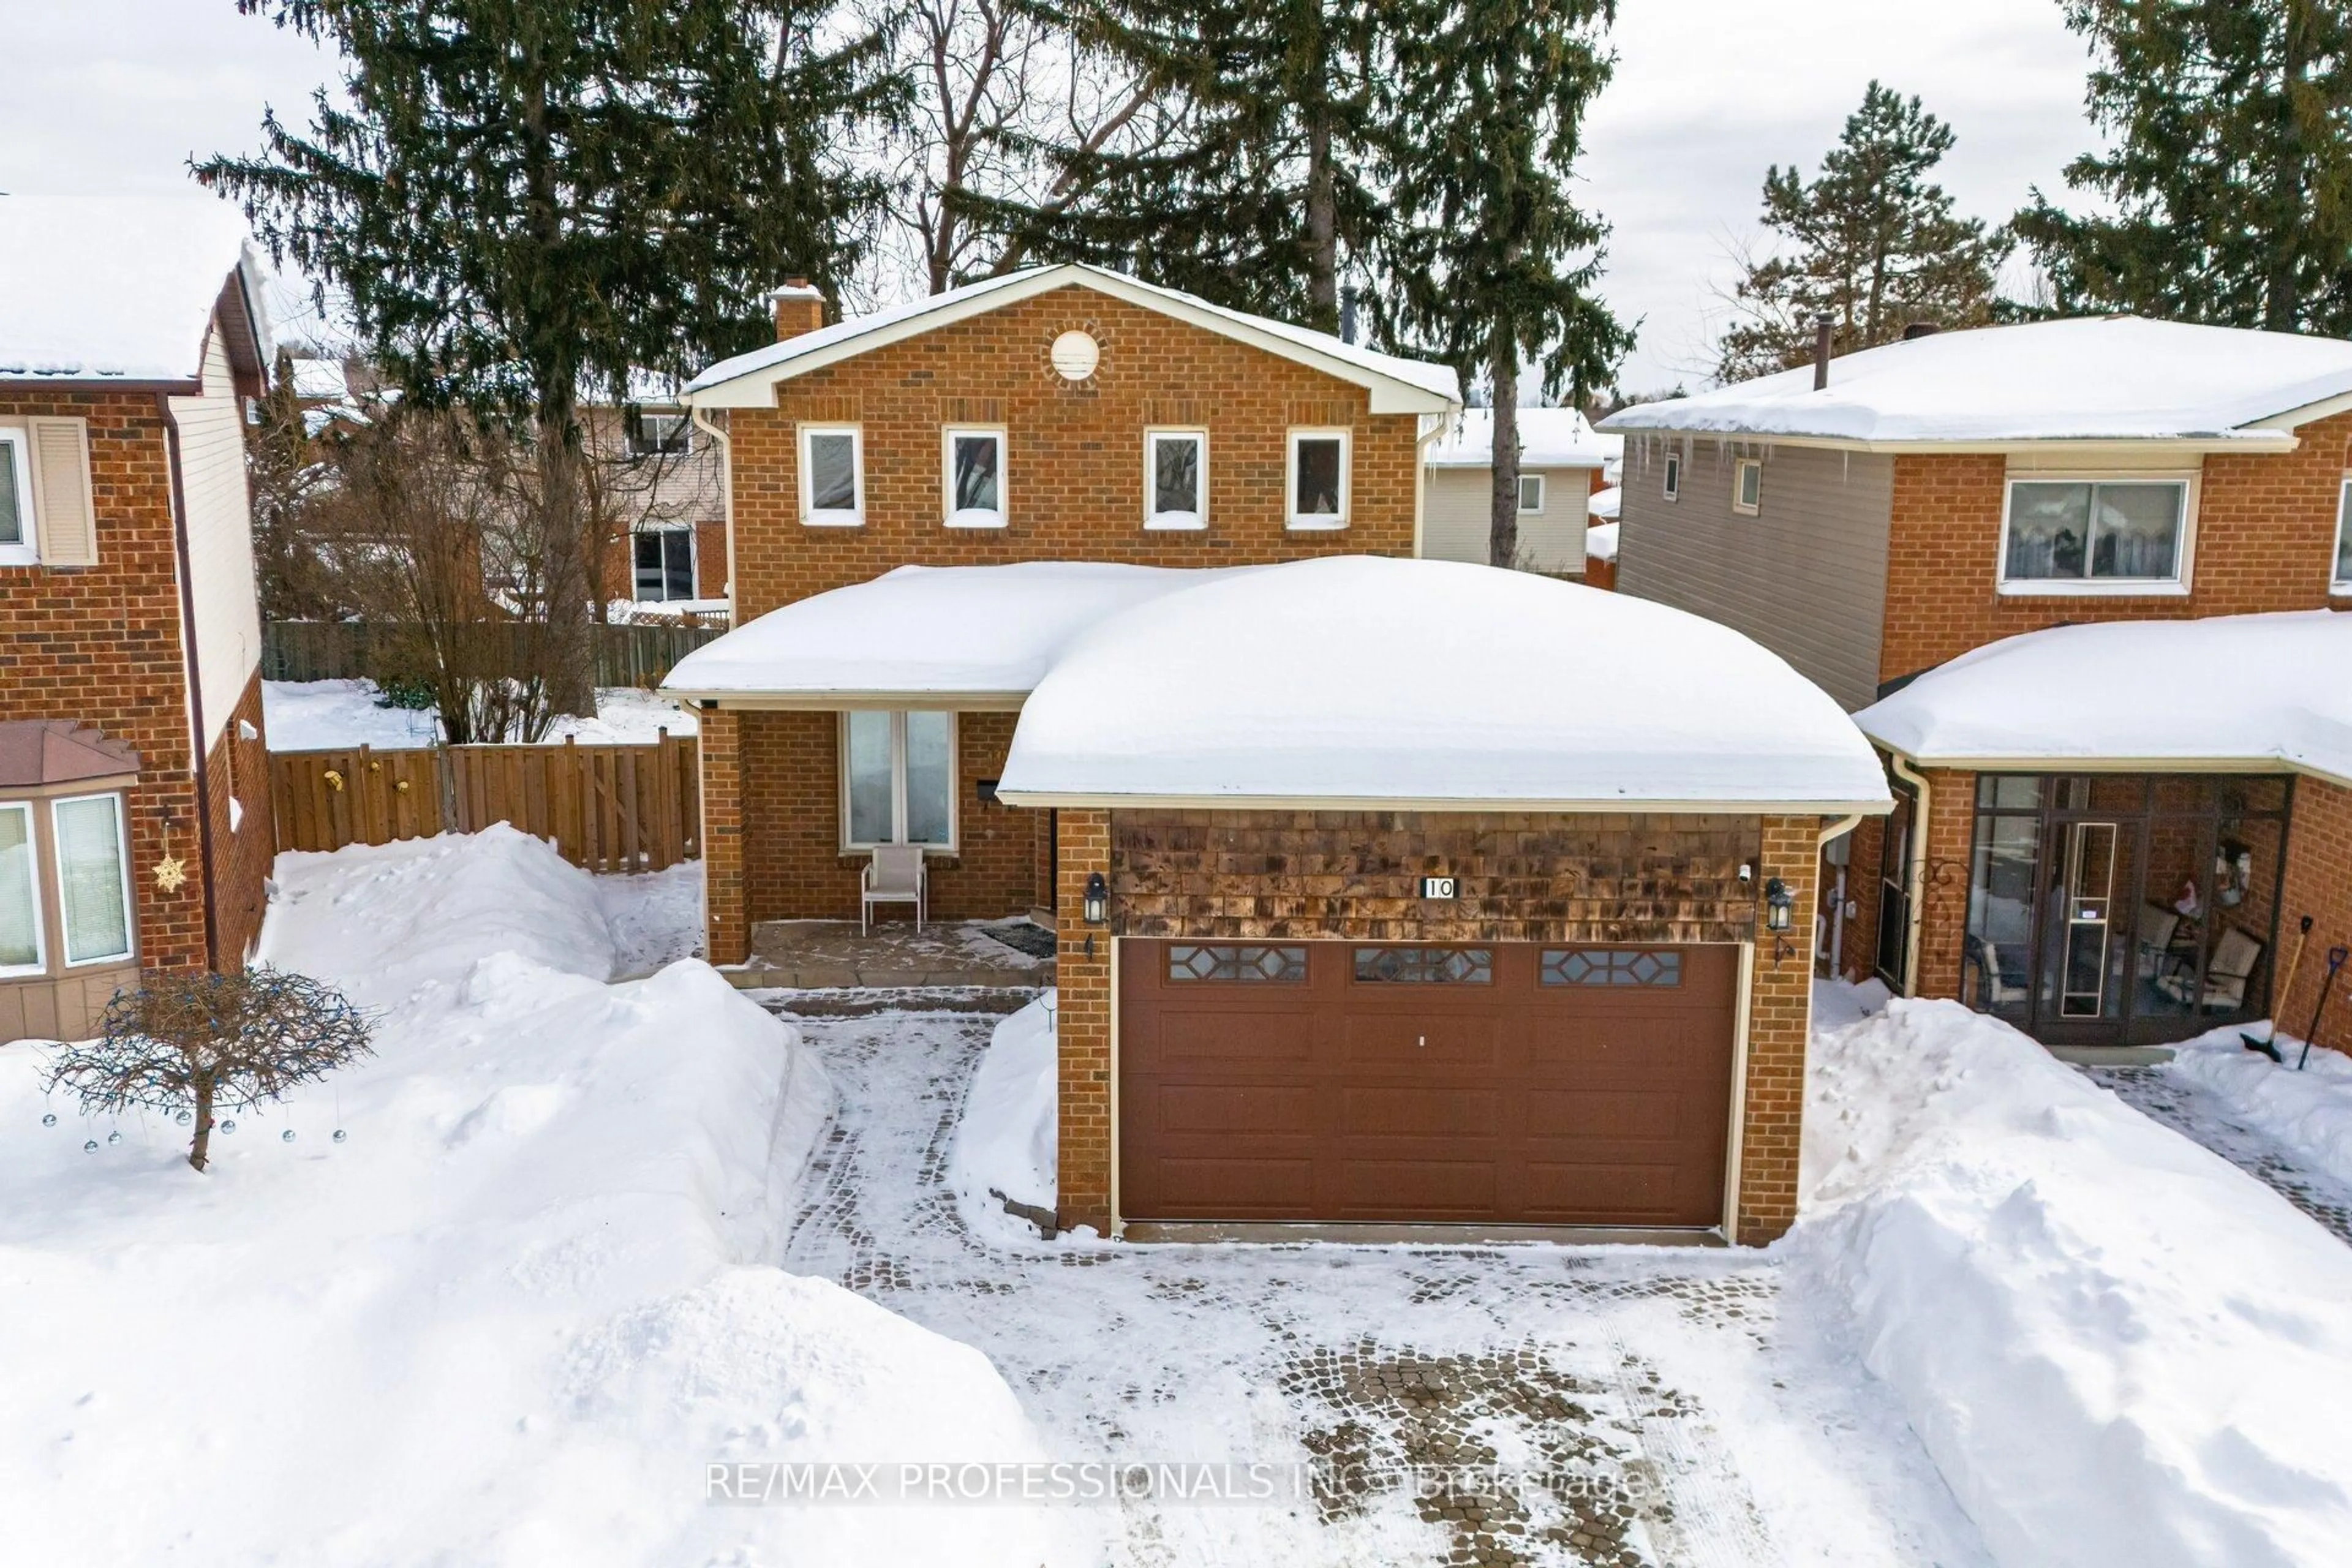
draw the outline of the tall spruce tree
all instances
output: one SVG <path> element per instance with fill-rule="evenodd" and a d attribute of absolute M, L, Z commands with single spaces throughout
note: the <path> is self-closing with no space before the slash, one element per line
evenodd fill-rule
<path fill-rule="evenodd" d="M 789 274 L 835 281 L 856 258 L 852 227 L 879 191 L 834 164 L 827 151 L 836 126 L 888 102 L 871 37 L 820 44 L 831 15 L 774 0 L 238 0 L 238 7 L 332 45 L 342 54 L 345 104 L 320 92 L 307 132 L 267 115 L 263 156 L 203 162 L 197 175 L 241 200 L 272 249 L 344 293 L 366 352 L 411 399 L 513 422 L 529 438 L 536 472 L 527 502 L 542 513 L 541 616 L 561 708 L 592 705 L 587 509 L 583 500 L 582 400 L 626 403 L 633 372 L 684 373 L 763 338 L 761 292 Z"/>
<path fill-rule="evenodd" d="M 2237 326 L 2352 335 L 2352 11 L 2338 0 L 2245 0 L 2158 5 L 2140 0 L 2067 0 L 2067 24 L 2091 40 L 2097 58 L 2086 91 L 2091 120 L 2113 141 L 2113 151 L 2079 156 L 2064 171 L 2068 186 L 2101 195 L 2108 211 L 2084 217 L 2062 210 L 2038 191 L 2013 224 L 2048 276 L 2059 310 L 2122 310 Z"/>
<path fill-rule="evenodd" d="M 1740 317 L 1720 340 L 1717 374 L 1727 382 L 1800 365 L 1814 353 L 1817 319 L 1831 318 L 1834 353 L 1847 353 L 1895 341 L 1914 324 L 1953 327 L 1982 324 L 1995 318 L 1998 268 L 2013 244 L 2006 233 L 1957 215 L 1953 199 L 1931 176 L 1956 140 L 1950 128 L 1921 106 L 1874 80 L 1814 178 L 1808 180 L 1797 167 L 1769 167 L 1763 190 L 1762 223 L 1788 247 L 1771 258 L 1747 262 L 1732 298 Z"/>
<path fill-rule="evenodd" d="M 999 202 L 990 216 L 1009 232 L 1008 258 L 1092 261 L 1238 308 L 1335 331 L 1344 276 L 1363 270 L 1379 229 L 1382 203 L 1368 182 L 1375 35 L 1372 0 L 1028 0 L 1031 8 L 1069 25 L 1080 47 L 1130 73 L 1164 124 L 1148 136 L 1039 149 L 1055 165 L 1055 199 L 1024 206 Z"/>
<path fill-rule="evenodd" d="M 1605 224 L 1576 206 L 1570 184 L 1586 110 L 1611 74 L 1600 33 L 1614 14 L 1613 0 L 1403 0 L 1386 21 L 1393 63 L 1382 90 L 1379 146 L 1395 211 L 1381 247 L 1394 299 L 1375 301 L 1382 335 L 1434 351 L 1472 380 L 1484 372 L 1494 401 L 1490 562 L 1507 568 L 1517 562 L 1519 444 L 1517 416 L 1522 362 L 1539 363 L 1547 393 L 1570 389 L 1577 405 L 1605 384 L 1633 338 L 1593 292 L 1604 257 Z"/>

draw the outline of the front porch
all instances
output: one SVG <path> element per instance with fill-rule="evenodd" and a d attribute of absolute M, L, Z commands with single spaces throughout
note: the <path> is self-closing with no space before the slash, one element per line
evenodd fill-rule
<path fill-rule="evenodd" d="M 721 972 L 743 989 L 1038 989 L 1055 984 L 1055 932 L 1023 916 L 1002 920 L 929 921 L 919 931 L 910 920 L 878 921 L 866 932 L 856 921 L 786 920 L 761 921 L 753 926 L 748 959 Z"/>

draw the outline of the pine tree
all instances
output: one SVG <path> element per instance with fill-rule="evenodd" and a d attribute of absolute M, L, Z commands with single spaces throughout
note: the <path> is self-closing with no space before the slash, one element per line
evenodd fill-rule
<path fill-rule="evenodd" d="M 241 200 L 273 250 L 344 293 L 366 353 L 412 400 L 510 419 L 529 434 L 537 466 L 529 502 L 544 513 L 543 603 L 522 608 L 544 618 L 563 709 L 590 706 L 588 531 L 581 481 L 583 398 L 625 403 L 633 371 L 679 374 L 761 341 L 761 291 L 789 274 L 835 281 L 856 258 L 849 229 L 878 195 L 875 185 L 831 166 L 828 140 L 840 122 L 883 104 L 871 38 L 819 45 L 829 15 L 761 0 L 242 0 L 238 5 L 340 49 L 348 106 L 319 94 L 307 133 L 266 117 L 264 156 L 204 162 L 197 175 Z"/>
<path fill-rule="evenodd" d="M 1895 341 L 1913 324 L 1954 327 L 1983 324 L 1996 317 L 1998 268 L 2012 245 L 2007 234 L 1956 214 L 1953 198 L 1930 177 L 1956 140 L 1948 126 L 1909 99 L 1873 82 L 1815 177 L 1808 181 L 1797 167 L 1769 167 L 1763 191 L 1762 224 L 1789 247 L 1769 259 L 1746 262 L 1732 300 L 1741 317 L 1718 344 L 1718 376 L 1730 382 L 1801 364 L 1814 353 L 1816 320 L 1832 319 L 1833 352 L 1843 353 Z"/>
<path fill-rule="evenodd" d="M 1394 66 L 1381 101 L 1379 144 L 1395 209 L 1381 247 L 1396 303 L 1376 296 L 1374 314 L 1384 338 L 1421 345 L 1456 365 L 1467 381 L 1485 372 L 1495 405 L 1489 560 L 1500 567 L 1517 563 L 1519 444 L 1516 416 L 1522 362 L 1538 362 L 1548 393 L 1570 389 L 1579 404 L 1606 383 L 1633 338 L 1592 292 L 1603 258 L 1606 225 L 1575 206 L 1569 183 L 1587 110 L 1611 72 L 1598 36 L 1614 9 L 1611 0 L 1403 0 L 1387 20 Z"/>
<path fill-rule="evenodd" d="M 991 216 L 1011 234 L 1008 256 L 1022 260 L 1089 260 L 1228 306 L 1335 331 L 1343 277 L 1362 270 L 1379 228 L 1382 202 L 1367 182 L 1375 37 L 1370 5 L 1360 0 L 1084 0 L 1075 8 L 1055 0 L 1030 0 L 1032 9 L 1066 19 L 1081 46 L 1132 77 L 1154 123 L 1149 132 L 1100 143 L 1040 148 L 1056 167 L 1055 199 L 1030 205 L 997 204 Z"/>
<path fill-rule="evenodd" d="M 2228 325 L 2352 336 L 2352 14 L 2332 0 L 2232 0 L 2228 4 L 2149 5 L 2142 0 L 2067 0 L 2067 24 L 2091 40 L 2098 59 L 2086 89 L 2091 120 L 2112 139 L 2113 152 L 2079 156 L 2064 171 L 2068 186 L 2102 196 L 2105 213 L 2081 217 L 2056 207 L 2039 191 L 2013 224 L 2048 275 L 2059 310 L 2119 310 Z"/>

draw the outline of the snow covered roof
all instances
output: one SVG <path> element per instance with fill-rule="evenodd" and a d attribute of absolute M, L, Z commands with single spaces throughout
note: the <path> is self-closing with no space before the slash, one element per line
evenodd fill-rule
<path fill-rule="evenodd" d="M 2352 784 L 2352 614 L 2322 610 L 2179 620 L 2116 622 L 2044 629 L 1990 644 L 1931 670 L 1854 717 L 1869 736 L 1918 762 L 1940 764 L 2117 763 L 2294 768 Z"/>
<path fill-rule="evenodd" d="M 1614 523 L 1621 515 L 1622 493 L 1622 487 L 1613 486 L 1592 493 L 1588 500 L 1588 514 L 1594 521 Z"/>
<path fill-rule="evenodd" d="M 1616 561 L 1619 550 L 1621 524 L 1614 521 L 1588 527 L 1587 532 L 1586 552 L 1588 559 L 1609 562 Z"/>
<path fill-rule="evenodd" d="M 295 395 L 300 402 L 349 403 L 352 395 L 345 367 L 340 360 L 319 358 L 296 358 L 290 362 Z"/>
<path fill-rule="evenodd" d="M 665 678 L 663 691 L 690 698 L 761 697 L 779 706 L 823 706 L 856 696 L 1018 700 L 1031 691 L 1068 643 L 1097 621 L 1158 595 L 1195 584 L 1206 574 L 1199 571 L 1085 563 L 1043 562 L 982 567 L 903 566 L 871 581 L 811 596 L 761 616 L 689 654 Z"/>
<path fill-rule="evenodd" d="M 1811 365 L 1684 397 L 1631 406 L 1603 419 L 1602 429 L 1809 440 L 1861 447 L 1990 447 L 2042 441 L 2192 441 L 2220 447 L 2290 447 L 2294 425 L 2352 405 L 2352 342 L 2126 317 L 2076 319 L 1943 332 L 1849 354 L 1831 362 L 1828 387 L 1816 392 Z"/>
<path fill-rule="evenodd" d="M 1331 557 L 1196 574 L 1192 585 L 1135 602 L 1068 644 L 1024 705 L 999 788 L 1017 805 L 1296 805 L 1435 809 L 1499 805 L 1556 810 L 1769 808 L 1823 813 L 1883 809 L 1890 800 L 1874 754 L 1834 701 L 1775 655 L 1733 630 L 1669 607 L 1527 574 L 1444 561 Z"/>
<path fill-rule="evenodd" d="M 1220 307 L 1192 295 L 1086 264 L 1060 264 L 1030 268 L 961 287 L 828 325 L 719 363 L 701 373 L 685 387 L 685 400 L 707 407 L 771 406 L 776 384 L 873 349 L 1066 286 L 1088 289 L 1151 310 L 1303 363 L 1370 390 L 1371 413 L 1438 413 L 1460 405 L 1459 380 L 1451 368 L 1384 354 L 1318 331 Z"/>
<path fill-rule="evenodd" d="M 261 304 L 260 273 L 243 219 L 230 205 L 207 195 L 158 197 L 0 195 L 0 380 L 186 383 L 200 378 L 209 324 L 233 275 L 244 285 L 229 293 L 232 359 L 265 374 L 269 361 L 268 332 Z"/>
<path fill-rule="evenodd" d="M 1522 468 L 1600 468 L 1622 454 L 1622 437 L 1598 434 L 1580 412 L 1571 408 L 1521 408 L 1517 411 Z M 1491 408 L 1464 409 L 1454 430 L 1429 448 L 1426 462 L 1433 467 L 1490 468 L 1494 416 Z"/>

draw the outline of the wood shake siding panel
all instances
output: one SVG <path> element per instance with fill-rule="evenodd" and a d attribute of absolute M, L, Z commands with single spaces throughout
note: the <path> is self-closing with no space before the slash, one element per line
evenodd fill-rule
<path fill-rule="evenodd" d="M 1775 651 L 1852 712 L 1876 700 L 1888 558 L 1888 525 L 1894 493 L 1895 458 L 1786 447 L 1738 449 L 1721 442 L 1692 441 L 1683 466 L 1677 501 L 1662 495 L 1664 458 L 1676 438 L 1636 436 L 1627 439 L 1616 590 L 1692 612 L 1737 629 Z M 1759 514 L 1742 515 L 1731 508 L 1736 462 L 1741 456 L 1759 458 L 1763 467 Z"/>

